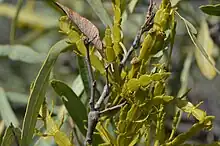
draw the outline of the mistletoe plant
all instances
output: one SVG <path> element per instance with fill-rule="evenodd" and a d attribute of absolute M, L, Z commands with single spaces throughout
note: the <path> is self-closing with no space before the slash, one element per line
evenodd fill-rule
<path fill-rule="evenodd" d="M 58 125 L 53 119 L 47 109 L 47 105 L 45 99 L 46 90 L 49 85 L 49 77 L 54 64 L 59 54 L 68 50 L 74 51 L 80 58 L 84 58 L 86 67 L 85 74 L 88 73 L 88 81 L 90 86 L 89 97 L 89 108 L 88 112 L 76 94 L 63 82 L 54 79 L 50 80 L 50 84 L 58 95 L 61 97 L 66 108 L 80 132 L 85 138 L 83 145 L 91 145 L 132 146 L 138 144 L 160 146 L 191 145 L 186 142 L 197 133 L 204 129 L 210 130 L 212 127 L 213 116 L 208 116 L 205 111 L 199 109 L 199 105 L 194 105 L 185 99 L 186 93 L 179 97 L 169 96 L 167 92 L 167 80 L 171 73 L 169 71 L 171 59 L 172 49 L 174 42 L 176 23 L 176 9 L 172 7 L 169 0 L 162 0 L 158 10 L 154 11 L 154 5 L 152 0 L 151 0 L 144 23 L 141 27 L 136 36 L 131 47 L 127 50 L 123 42 L 123 32 L 121 28 L 122 18 L 122 12 L 124 9 L 124 0 L 112 0 L 114 16 L 114 21 L 112 26 L 106 27 L 105 32 L 104 39 L 101 41 L 97 27 L 88 20 L 59 3 L 55 4 L 65 12 L 66 16 L 62 16 L 59 20 L 60 31 L 68 37 L 59 42 L 52 47 L 34 82 L 31 87 L 29 100 L 26 112 L 22 131 L 14 132 L 15 128 L 11 125 L 6 131 L 3 142 L 7 140 L 7 137 L 16 137 L 18 145 L 25 146 L 30 145 L 34 133 L 44 137 L 52 136 L 57 144 L 61 146 L 70 146 L 77 145 L 72 141 L 73 137 L 68 138 L 66 134 L 60 130 L 62 123 Z M 189 130 L 178 135 L 175 135 L 181 116 L 181 112 L 184 112 L 196 119 L 196 121 Z M 167 111 L 170 105 L 176 107 L 176 113 L 173 118 L 171 134 L 165 131 L 165 123 L 167 116 Z M 98 79 L 97 74 L 101 75 L 105 80 L 105 85 L 101 94 L 99 96 L 96 85 Z M 35 129 L 38 113 L 44 122 L 44 126 L 47 131 L 42 133 L 39 129 Z M 162 58 L 169 49 L 167 62 Z M 210 145 L 219 145 L 219 143 L 214 143 Z M 162 52 L 163 55 L 159 56 L 157 54 Z M 190 23 L 186 23 L 187 29 Z"/>

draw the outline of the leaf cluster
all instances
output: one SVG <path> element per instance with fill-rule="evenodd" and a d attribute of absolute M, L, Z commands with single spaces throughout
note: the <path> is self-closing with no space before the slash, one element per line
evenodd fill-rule
<path fill-rule="evenodd" d="M 184 21 L 188 32 L 193 42 L 200 52 L 197 52 L 197 56 L 202 55 L 206 57 L 202 58 L 209 63 L 214 71 L 218 72 L 212 60 L 204 49 L 195 40 L 196 29 L 189 22 L 179 15 L 174 7 L 172 7 L 169 0 L 162 0 L 159 9 L 154 13 L 150 6 L 145 21 L 134 40 L 134 42 L 128 50 L 123 43 L 124 37 L 122 28 L 123 14 L 126 4 L 126 0 L 112 0 L 112 8 L 114 16 L 113 22 L 104 14 L 106 17 L 102 19 L 106 25 L 104 38 L 101 40 L 98 29 L 90 21 L 60 4 L 58 4 L 64 11 L 67 16 L 60 17 L 59 22 L 59 26 L 60 32 L 68 37 L 56 43 L 50 50 L 30 88 L 30 94 L 29 96 L 22 129 L 16 128 L 10 124 L 5 133 L 1 144 L 2 146 L 9 145 L 15 140 L 18 145 L 25 146 L 31 144 L 34 135 L 46 138 L 53 137 L 56 144 L 63 146 L 70 146 L 77 145 L 75 141 L 81 136 L 87 142 L 88 138 L 95 137 L 90 141 L 94 145 L 131 146 L 139 144 L 160 146 L 183 145 L 190 145 L 186 143 L 195 135 L 202 130 L 211 130 L 213 124 L 214 116 L 208 116 L 205 111 L 201 110 L 198 105 L 194 105 L 185 98 L 187 92 L 178 97 L 169 96 L 167 81 L 170 75 L 171 56 L 176 32 L 176 17 L 180 16 Z M 74 52 L 78 58 L 80 71 L 86 94 L 90 99 L 94 98 L 94 101 L 84 104 L 80 98 L 81 91 L 75 91 L 68 86 L 65 82 L 58 80 L 51 75 L 56 62 L 59 55 L 69 51 Z M 52 87 L 53 89 L 60 98 L 75 126 L 70 137 L 60 129 L 67 118 L 63 117 L 59 124 L 52 117 L 53 109 L 50 113 L 46 101 L 46 95 L 48 87 Z M 195 119 L 195 123 L 185 132 L 175 135 L 182 113 L 183 111 Z M 173 116 L 172 129 L 171 133 L 166 132 L 166 122 L 168 111 L 170 106 L 175 107 L 175 115 Z M 104 77 L 107 85 L 103 87 L 103 92 L 100 94 L 95 85 L 95 81 L 102 80 Z M 20 58 L 13 55 L 14 48 L 7 49 L 3 48 L 6 55 L 13 59 L 25 60 L 25 57 Z M 29 51 L 28 53 L 35 53 L 33 62 L 42 62 L 42 56 L 39 56 L 34 52 Z M 89 119 L 93 110 L 98 113 L 98 119 Z M 35 128 L 39 117 L 44 124 L 42 128 Z M 5 97 L 4 90 L 0 90 L 3 97 Z M 210 74 L 207 77 L 211 78 L 216 75 Z M 168 58 L 164 61 L 165 54 L 168 54 Z M 220 145 L 217 142 L 209 145 Z M 99 12 L 98 17 L 104 17 Z M 90 111 L 86 108 L 90 104 Z M 93 6 L 94 2 L 88 1 Z M 206 7 L 201 9 L 206 12 Z M 95 122 L 95 124 L 90 124 L 90 122 Z M 90 43 L 86 42 L 87 38 Z"/>

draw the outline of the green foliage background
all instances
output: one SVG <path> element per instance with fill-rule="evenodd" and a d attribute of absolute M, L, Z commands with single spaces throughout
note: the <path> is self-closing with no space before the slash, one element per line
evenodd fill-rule
<path fill-rule="evenodd" d="M 50 146 L 63 140 L 67 143 L 59 145 L 70 145 L 71 141 L 66 137 L 70 137 L 73 132 L 73 140 L 76 145 L 82 145 L 83 141 L 83 137 L 80 133 L 85 134 L 84 124 L 79 122 L 87 119 L 86 113 L 88 101 L 89 89 L 89 82 L 84 75 L 87 70 L 82 62 L 82 58 L 78 57 L 71 51 L 74 47 L 69 44 L 65 43 L 66 36 L 58 32 L 59 28 L 59 19 L 61 15 L 61 11 L 52 5 L 50 1 L 26 1 L 18 0 L 17 5 L 4 1 L 0 3 L 0 29 L 1 35 L 0 44 L 0 62 L 1 66 L 0 73 L 0 111 L 1 115 L 0 126 L 1 140 L 3 137 L 6 127 L 9 127 L 6 131 L 13 133 L 19 138 L 21 134 L 19 129 L 14 129 L 13 126 L 21 128 L 29 95 L 31 91 L 36 91 L 30 95 L 34 96 L 39 93 L 46 93 L 47 107 L 49 111 L 53 111 L 51 117 L 46 117 L 47 128 L 46 132 L 54 136 L 42 136 L 43 124 L 42 120 L 38 120 L 36 126 L 41 132 L 35 131 L 40 136 L 36 136 L 32 141 L 32 145 Z M 204 100 L 205 104 L 204 110 L 210 114 L 216 116 L 216 127 L 213 128 L 213 139 L 209 140 L 207 135 L 206 140 L 201 140 L 201 137 L 192 139 L 195 143 L 205 144 L 206 143 L 212 143 L 214 138 L 219 136 L 219 125 L 218 108 L 207 111 L 213 103 L 217 108 L 219 94 L 210 92 L 202 96 L 203 90 L 213 90 L 208 86 L 218 81 L 218 71 L 207 61 L 207 57 L 197 48 L 204 48 L 212 63 L 219 67 L 218 59 L 219 53 L 218 45 L 220 44 L 216 36 L 215 32 L 212 32 L 207 22 L 213 26 L 219 25 L 219 17 L 215 17 L 206 15 L 200 11 L 198 5 L 191 5 L 190 1 L 182 0 L 178 1 L 172 1 L 172 5 L 176 5 L 180 14 L 194 25 L 196 30 L 193 30 L 194 26 L 189 28 L 192 33 L 199 32 L 196 39 L 202 47 L 193 45 L 183 21 L 177 16 L 177 24 L 176 36 L 173 50 L 172 65 L 170 84 L 167 84 L 168 93 L 175 97 L 179 97 L 186 93 L 189 87 L 193 89 L 188 95 L 194 105 Z M 61 0 L 62 3 L 90 20 L 99 28 L 101 37 L 103 38 L 106 26 L 112 26 L 113 18 L 112 1 L 76 0 Z M 148 3 L 140 0 L 127 0 L 125 2 L 127 7 L 122 16 L 122 27 L 125 47 L 129 48 L 138 30 L 143 23 L 147 9 Z M 219 5 L 200 8 L 205 12 L 214 15 L 218 15 L 218 12 L 209 12 L 215 8 L 219 9 Z M 80 97 L 81 102 L 78 100 L 70 102 L 76 106 L 66 104 L 63 95 L 67 98 L 76 96 Z M 60 86 L 64 89 L 55 91 L 50 87 L 46 90 L 48 84 L 47 79 L 56 79 L 51 81 L 52 87 Z M 34 101 L 34 106 L 29 108 L 30 115 L 34 115 L 36 107 L 40 108 L 38 101 Z M 104 85 L 104 78 L 98 81 L 97 87 L 101 91 Z M 26 132 L 31 127 L 35 126 L 32 121 L 26 121 L 31 126 L 26 128 Z M 66 107 L 73 108 L 70 110 L 78 112 L 67 113 Z M 179 133 L 188 130 L 182 125 L 183 129 L 179 128 Z M 45 83 L 40 85 L 36 83 L 32 84 L 36 77 L 39 83 Z M 100 137 L 96 136 L 94 142 L 99 143 Z M 39 71 L 43 73 L 43 77 L 37 75 Z M 99 130 L 105 133 L 100 125 L 98 125 Z M 36 100 L 43 100 L 39 94 Z M 175 112 L 169 109 L 171 115 Z M 197 89 L 201 92 L 192 92 Z M 3 146 L 11 144 L 2 143 Z M 42 64 L 47 66 L 41 68 Z M 157 2 L 158 9 L 160 2 Z M 61 86 L 66 83 L 68 86 Z M 59 52 L 64 52 L 60 56 Z M 171 130 L 173 128 L 169 127 L 167 129 Z M 72 120 L 70 117 L 76 117 Z M 63 121 L 62 126 L 59 125 Z M 49 74 L 50 70 L 53 73 Z M 113 130 L 113 127 L 108 128 Z M 217 143 L 212 144 L 217 146 Z M 43 118 L 43 111 L 41 115 Z M 201 88 L 202 85 L 206 86 Z M 74 126 L 75 124 L 79 127 Z"/>

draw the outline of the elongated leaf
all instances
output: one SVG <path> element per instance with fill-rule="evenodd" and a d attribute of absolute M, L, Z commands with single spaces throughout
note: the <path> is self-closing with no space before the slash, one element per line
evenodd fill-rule
<path fill-rule="evenodd" d="M 51 84 L 54 89 L 55 90 L 57 94 L 61 96 L 64 104 L 68 111 L 70 115 L 80 130 L 85 137 L 86 131 L 84 127 L 84 125 L 87 123 L 85 122 L 87 119 L 87 112 L 85 107 L 81 101 L 72 90 L 70 87 L 69 87 L 64 83 L 60 81 L 54 80 L 52 80 Z M 94 146 L 96 146 L 101 143 L 102 143 L 102 140 L 100 136 L 98 135 L 94 135 Z"/>
<path fill-rule="evenodd" d="M 96 127 L 99 132 L 100 133 L 102 138 L 106 144 L 110 145 L 111 144 L 115 144 L 116 142 L 113 136 L 111 135 L 110 135 L 109 131 L 106 130 L 108 129 L 103 126 L 103 123 L 98 122 Z"/>
<path fill-rule="evenodd" d="M 140 135 L 138 133 L 136 136 L 135 135 L 133 139 L 130 143 L 129 146 L 133 146 L 137 144 L 138 142 L 139 140 L 140 142 Z"/>
<path fill-rule="evenodd" d="M 215 64 L 214 60 L 211 55 L 212 55 L 214 46 L 214 43 L 211 37 L 210 36 L 209 32 L 208 25 L 205 20 L 201 22 L 201 27 L 198 34 L 197 39 L 205 50 L 213 63 L 214 64 Z M 197 49 L 195 49 L 195 55 L 198 66 L 199 66 L 200 70 L 205 77 L 211 80 L 212 79 L 216 76 L 216 72 L 214 68 L 207 60 L 201 52 Z"/>
<path fill-rule="evenodd" d="M 2 146 L 11 146 L 14 141 L 17 141 L 19 145 L 21 132 L 20 129 L 16 128 L 11 124 L 10 124 L 6 130 L 4 134 L 3 139 L 1 145 Z"/>
<path fill-rule="evenodd" d="M 8 56 L 11 60 L 20 61 L 28 63 L 38 63 L 43 62 L 43 61 L 45 58 L 46 57 L 45 54 L 41 54 L 34 51 L 30 47 L 22 45 L 0 45 L 0 56 Z"/>
<path fill-rule="evenodd" d="M 180 14 L 176 12 L 184 22 L 188 33 L 190 37 L 190 38 L 197 49 L 199 49 L 199 50 L 206 59 L 210 65 L 212 65 L 215 70 L 218 74 L 220 74 L 220 70 L 218 70 L 215 66 L 215 65 L 212 60 L 212 58 L 208 55 L 206 51 L 200 43 L 199 41 L 198 43 L 198 41 L 190 28 L 188 24 L 183 17 L 179 15 Z"/>
<path fill-rule="evenodd" d="M 197 31 L 195 27 L 187 20 L 183 17 L 177 12 L 176 13 L 184 22 L 187 27 L 191 29 L 189 29 L 193 34 L 197 34 Z"/>
<path fill-rule="evenodd" d="M 25 11 L 26 10 L 22 10 L 19 15 L 18 23 L 22 23 L 32 27 L 43 28 L 48 28 L 57 27 L 57 20 L 56 18 L 48 17 L 34 13 Z M 16 7 L 12 5 L 8 4 L 0 4 L 0 16 L 6 16 L 10 18 L 13 18 L 15 16 L 16 12 Z"/>
<path fill-rule="evenodd" d="M 22 146 L 26 146 L 29 145 L 32 139 L 36 122 L 37 120 L 37 116 L 44 99 L 46 91 L 46 89 L 48 85 L 48 79 L 52 68 L 57 58 L 61 52 L 65 51 L 67 47 L 71 45 L 71 44 L 65 42 L 68 40 L 64 39 L 55 44 L 51 49 L 47 57 L 38 74 L 32 86 L 26 111 L 23 126 L 21 140 L 21 144 Z"/>
<path fill-rule="evenodd" d="M 90 94 L 90 89 L 91 85 L 89 79 L 88 71 L 85 61 L 86 60 L 82 57 L 78 56 L 77 59 L 78 59 L 78 63 L 81 77 L 82 77 L 83 85 L 84 85 L 84 89 L 86 93 L 87 96 L 91 95 Z"/>
<path fill-rule="evenodd" d="M 206 5 L 200 6 L 200 8 L 203 12 L 207 14 L 216 16 L 220 16 L 220 4 L 215 4 L 217 5 Z"/>
<path fill-rule="evenodd" d="M 52 79 L 51 84 L 56 93 L 61 97 L 62 97 L 63 102 L 69 113 L 72 118 L 84 136 L 86 133 L 86 131 L 84 127 L 84 121 L 87 120 L 87 112 L 85 107 L 79 98 L 72 90 L 69 86 L 62 82 L 57 80 L 53 80 Z"/>
<path fill-rule="evenodd" d="M 19 124 L 18 119 L 17 119 L 15 114 L 12 109 L 8 101 L 5 93 L 3 88 L 0 87 L 0 104 L 1 102 L 0 111 L 1 116 L 5 123 L 7 127 L 12 123 L 13 125 L 18 126 L 19 126 Z"/>
<path fill-rule="evenodd" d="M 207 53 L 203 47 L 200 43 L 201 42 L 198 42 L 196 38 L 190 31 L 188 27 L 187 28 L 188 34 L 189 34 L 191 39 L 193 43 L 196 47 L 198 50 L 199 48 L 199 50 L 206 59 L 210 65 L 212 65 L 215 70 L 219 75 L 220 73 L 220 71 L 216 68 L 214 63 L 213 63 L 212 59 Z"/>
<path fill-rule="evenodd" d="M 103 5 L 102 1 L 100 0 L 87 0 L 87 1 L 93 9 L 96 14 L 100 19 L 102 22 L 106 27 L 108 26 L 112 27 L 112 21 L 109 15 Z"/>

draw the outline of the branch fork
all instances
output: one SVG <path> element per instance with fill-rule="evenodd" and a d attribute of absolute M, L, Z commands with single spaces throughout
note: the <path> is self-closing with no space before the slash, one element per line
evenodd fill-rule
<path fill-rule="evenodd" d="M 91 93 L 90 97 L 89 104 L 90 111 L 88 115 L 88 128 L 84 144 L 86 146 L 87 144 L 91 145 L 92 143 L 92 139 L 93 133 L 99 120 L 100 115 L 106 112 L 121 108 L 127 102 L 122 103 L 122 104 L 107 108 L 101 111 L 100 108 L 105 99 L 110 96 L 110 86 L 111 86 L 108 80 L 108 69 L 110 66 L 110 64 L 106 65 L 105 69 L 106 73 L 106 83 L 104 87 L 101 95 L 96 103 L 94 99 L 95 95 L 96 86 L 96 82 L 94 78 L 91 63 L 89 53 L 89 46 L 92 41 L 87 38 L 85 38 L 84 41 L 86 48 L 86 63 L 87 65 L 90 82 L 91 83 L 92 83 L 91 89 Z"/>

